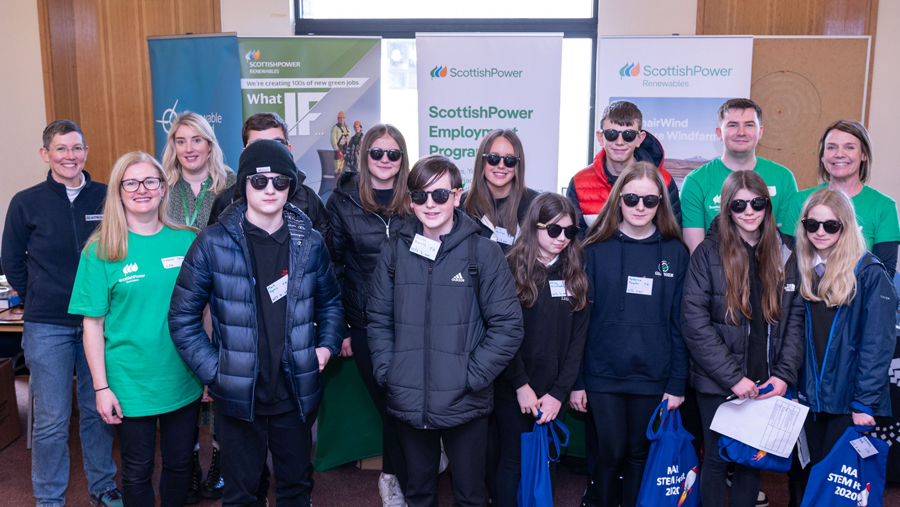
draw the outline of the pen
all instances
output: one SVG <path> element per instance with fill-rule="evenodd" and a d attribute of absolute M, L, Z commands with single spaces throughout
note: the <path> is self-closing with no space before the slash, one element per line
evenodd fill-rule
<path fill-rule="evenodd" d="M 732 394 L 728 396 L 725 401 L 728 402 L 738 398 L 738 395 L 734 394 Z M 755 383 L 758 388 L 760 386 L 758 385 L 762 382 L 760 381 L 756 381 Z"/>

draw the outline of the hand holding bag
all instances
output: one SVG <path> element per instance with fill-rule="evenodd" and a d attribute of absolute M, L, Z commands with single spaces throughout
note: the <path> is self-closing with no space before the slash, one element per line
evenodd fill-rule
<path fill-rule="evenodd" d="M 560 447 L 565 447 L 568 443 L 569 431 L 559 420 L 553 420 L 540 426 L 536 421 L 532 432 L 521 433 L 521 464 L 522 472 L 517 493 L 517 502 L 519 507 L 553 507 L 553 498 L 549 467 L 549 461 L 558 461 L 560 454 Z M 554 423 L 565 436 L 565 441 L 561 443 L 554 429 Z M 556 450 L 555 458 L 551 456 L 549 451 L 551 439 Z M 542 417 L 539 410 L 537 418 Z"/>
<path fill-rule="evenodd" d="M 863 433 L 872 429 L 871 426 L 855 426 L 847 429 L 831 451 L 823 460 L 812 468 L 801 507 L 883 507 L 883 499 L 889 446 L 885 441 Z M 866 439 L 877 450 L 877 454 L 862 458 L 850 442 L 861 438 Z"/>
<path fill-rule="evenodd" d="M 693 436 L 683 428 L 679 409 L 667 410 L 667 400 L 662 400 L 647 426 L 647 437 L 651 442 L 637 503 L 638 507 L 700 507 L 698 460 L 692 445 Z"/>

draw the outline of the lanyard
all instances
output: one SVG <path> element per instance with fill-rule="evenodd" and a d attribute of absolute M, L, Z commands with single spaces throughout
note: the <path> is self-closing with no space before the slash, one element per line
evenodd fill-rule
<path fill-rule="evenodd" d="M 193 214 L 188 221 L 188 207 L 184 187 L 181 188 L 181 195 L 186 225 L 191 226 L 195 223 L 198 213 L 203 201 L 207 184 L 211 182 L 211 177 L 208 176 L 207 180 L 201 185 L 200 195 L 193 213 Z"/>

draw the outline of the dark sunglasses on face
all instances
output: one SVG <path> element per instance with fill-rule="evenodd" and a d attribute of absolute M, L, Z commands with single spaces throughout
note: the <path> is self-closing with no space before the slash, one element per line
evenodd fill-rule
<path fill-rule="evenodd" d="M 842 227 L 842 222 L 836 220 L 818 221 L 814 219 L 804 219 L 801 221 L 807 233 L 815 233 L 819 230 L 820 226 L 824 227 L 825 232 L 829 234 L 834 234 L 840 231 Z"/>
<path fill-rule="evenodd" d="M 372 159 L 377 161 L 383 159 L 381 158 L 387 153 L 388 161 L 395 162 L 401 159 L 403 155 L 402 151 L 398 149 L 394 149 L 384 150 L 380 148 L 370 148 L 368 151 L 369 155 Z"/>
<path fill-rule="evenodd" d="M 632 142 L 638 137 L 639 131 L 631 129 L 621 131 L 614 129 L 607 129 L 601 131 L 605 139 L 610 142 L 614 142 L 618 139 L 620 134 L 625 142 Z"/>
<path fill-rule="evenodd" d="M 149 177 L 142 180 L 130 179 L 122 180 L 121 185 L 122 189 L 129 193 L 136 192 L 142 184 L 147 191 L 151 191 L 159 189 L 161 184 L 160 178 L 154 177 Z"/>
<path fill-rule="evenodd" d="M 638 205 L 639 201 L 643 200 L 644 206 L 648 208 L 655 208 L 661 201 L 661 196 L 657 195 L 647 195 L 641 196 L 631 193 L 626 194 L 620 194 L 625 205 L 629 207 L 634 207 Z"/>
<path fill-rule="evenodd" d="M 429 193 L 434 203 L 439 205 L 444 204 L 449 200 L 450 196 L 458 190 L 438 189 L 437 189 L 431 191 L 419 190 L 408 191 L 412 202 L 418 205 L 423 205 L 427 202 Z"/>
<path fill-rule="evenodd" d="M 731 211 L 735 213 L 740 213 L 744 212 L 749 204 L 754 211 L 761 211 L 765 209 L 768 202 L 768 198 L 762 197 L 757 197 L 750 200 L 735 199 L 731 201 L 730 206 Z"/>
<path fill-rule="evenodd" d="M 263 190 L 268 186 L 268 182 L 271 180 L 276 191 L 283 191 L 289 188 L 293 178 L 284 175 L 280 175 L 270 178 L 262 174 L 257 174 L 247 177 L 252 187 L 257 190 Z"/>
<path fill-rule="evenodd" d="M 516 166 L 520 159 L 512 155 L 502 156 L 497 154 L 491 153 L 489 154 L 484 154 L 483 157 L 489 165 L 494 166 L 498 166 L 502 160 L 504 165 L 508 168 L 512 168 Z"/>
<path fill-rule="evenodd" d="M 537 228 L 546 230 L 549 237 L 552 238 L 556 238 L 563 232 L 565 232 L 565 237 L 570 240 L 574 239 L 577 235 L 579 231 L 578 226 L 574 225 L 563 227 L 557 224 L 547 224 L 537 223 Z"/>

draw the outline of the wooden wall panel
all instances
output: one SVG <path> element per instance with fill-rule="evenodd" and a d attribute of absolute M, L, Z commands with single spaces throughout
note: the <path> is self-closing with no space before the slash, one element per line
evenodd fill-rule
<path fill-rule="evenodd" d="M 154 153 L 152 103 L 147 36 L 219 32 L 221 25 L 219 0 L 38 0 L 48 122 L 65 117 L 77 122 L 83 130 L 91 151 L 86 167 L 96 180 L 106 181 L 115 159 L 133 149 Z"/>
<path fill-rule="evenodd" d="M 757 0 L 753 2 L 742 0 L 698 0 L 697 23 L 697 35 L 874 35 L 874 23 L 878 0 Z"/>

